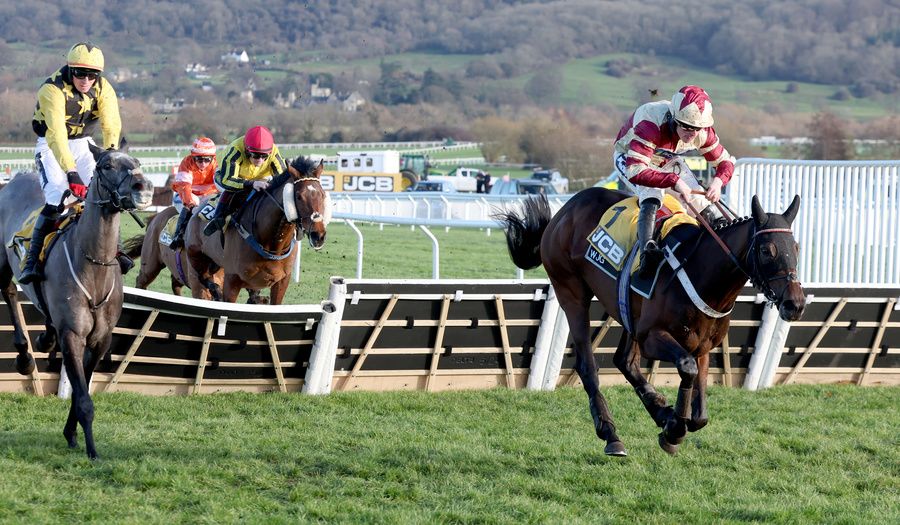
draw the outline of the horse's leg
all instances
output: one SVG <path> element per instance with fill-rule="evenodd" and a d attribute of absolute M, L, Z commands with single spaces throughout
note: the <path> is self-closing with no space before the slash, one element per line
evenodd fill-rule
<path fill-rule="evenodd" d="M 181 296 L 183 285 L 173 274 L 171 277 L 171 288 L 174 295 Z"/>
<path fill-rule="evenodd" d="M 81 424 L 85 437 L 86 451 L 89 458 L 93 460 L 98 457 L 94 444 L 92 429 L 92 424 L 94 417 L 94 406 L 90 397 L 84 365 L 85 339 L 70 330 L 65 330 L 60 334 L 59 341 L 62 350 L 64 365 L 72 387 L 72 405 L 69 419 L 64 428 L 64 435 L 70 447 L 77 446 L 75 421 Z"/>
<path fill-rule="evenodd" d="M 589 399 L 589 405 L 597 436 L 607 442 L 604 452 L 608 455 L 623 456 L 627 455 L 627 451 L 618 436 L 606 401 L 599 388 L 598 368 L 591 348 L 589 328 L 589 310 L 592 294 L 582 282 L 563 285 L 557 282 L 553 283 L 560 305 L 565 311 L 573 341 L 573 347 L 576 358 L 575 368 L 582 382 L 585 391 Z"/>
<path fill-rule="evenodd" d="M 236 274 L 226 274 L 224 277 L 224 293 L 221 299 L 225 302 L 234 303 L 237 299 L 240 292 L 243 288 L 243 281 Z"/>
<path fill-rule="evenodd" d="M 162 260 L 158 244 L 154 242 L 157 246 L 156 249 L 150 248 L 145 249 L 148 253 L 146 255 L 142 253 L 141 260 L 140 271 L 136 279 L 135 286 L 140 289 L 146 289 L 157 277 L 165 265 Z M 148 238 L 144 242 L 150 242 L 153 240 Z"/>
<path fill-rule="evenodd" d="M 281 305 L 290 283 L 290 273 L 281 280 L 276 282 L 270 288 L 270 304 L 275 305 Z"/>
<path fill-rule="evenodd" d="M 10 317 L 14 330 L 14 334 L 13 343 L 18 352 L 16 359 L 16 368 L 17 372 L 23 375 L 30 375 L 34 370 L 36 365 L 33 357 L 28 350 L 28 342 L 23 327 L 24 319 L 20 319 L 19 313 L 17 290 L 15 282 L 12 280 L 13 274 L 11 266 L 7 264 L 0 268 L 0 291 L 8 307 Z"/>
<path fill-rule="evenodd" d="M 667 404 L 666 398 L 657 392 L 653 386 L 647 381 L 640 368 L 640 359 L 641 355 L 638 346 L 628 332 L 624 330 L 613 359 L 614 363 L 634 389 L 646 409 L 658 426 L 662 428 L 675 412 Z"/>
<path fill-rule="evenodd" d="M 706 394 L 709 363 L 709 353 L 701 355 L 697 360 L 698 370 L 698 374 L 694 384 L 693 393 L 693 397 L 691 401 L 691 418 L 687 423 L 687 428 L 689 432 L 694 432 L 706 426 L 709 418 L 707 406 L 707 399 Z"/>
<path fill-rule="evenodd" d="M 660 330 L 654 330 L 649 333 L 642 346 L 643 354 L 648 358 L 668 361 L 674 363 L 681 379 L 677 399 L 675 404 L 673 417 L 669 418 L 659 436 L 659 444 L 668 453 L 675 454 L 687 431 L 687 422 L 690 418 L 693 385 L 698 374 L 697 360 L 692 356 L 667 332 Z"/>

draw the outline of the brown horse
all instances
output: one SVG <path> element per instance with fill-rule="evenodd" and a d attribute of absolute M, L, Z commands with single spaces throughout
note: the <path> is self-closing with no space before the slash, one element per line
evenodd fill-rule
<path fill-rule="evenodd" d="M 660 269 L 658 287 L 649 300 L 630 292 L 633 334 L 624 330 L 613 360 L 631 385 L 658 426 L 662 428 L 658 444 L 673 455 L 688 431 L 697 431 L 708 423 L 706 392 L 710 350 L 720 345 L 729 328 L 729 313 L 748 278 L 779 308 L 780 316 L 787 321 L 798 320 L 805 306 L 805 296 L 796 274 L 798 247 L 789 227 L 799 208 L 799 195 L 783 214 L 765 214 L 754 195 L 752 202 L 752 218 L 738 220 L 715 231 L 728 250 L 718 244 L 714 236 L 689 224 L 677 227 L 683 245 L 692 247 L 680 264 L 709 313 L 696 306 L 668 264 Z M 589 237 L 605 211 L 629 195 L 594 187 L 575 195 L 552 217 L 545 197 L 526 201 L 523 212 L 504 212 L 495 216 L 507 226 L 506 237 L 511 258 L 517 266 L 526 270 L 543 264 L 568 320 L 576 361 L 575 368 L 584 386 L 598 437 L 606 441 L 605 454 L 623 456 L 627 453 L 617 433 L 606 401 L 599 389 L 597 368 L 590 342 L 589 307 L 594 295 L 609 315 L 625 326 L 617 303 L 617 283 L 585 258 Z M 640 370 L 640 357 L 674 363 L 681 380 L 674 409 L 647 381 Z"/>
<path fill-rule="evenodd" d="M 316 163 L 304 157 L 298 157 L 289 165 L 286 173 L 273 180 L 268 189 L 256 193 L 232 218 L 228 229 L 209 236 L 202 235 L 203 223 L 198 214 L 193 215 L 187 227 L 185 242 L 190 261 L 199 276 L 199 284 L 210 291 L 214 299 L 235 302 L 241 289 L 258 289 L 270 288 L 270 304 L 280 305 L 288 288 L 294 259 L 297 255 L 297 239 L 306 235 L 312 248 L 318 251 L 325 244 L 328 196 L 320 184 L 320 177 L 324 169 L 323 162 Z M 214 279 L 215 273 L 224 268 L 224 292 Z"/>
<path fill-rule="evenodd" d="M 91 146 L 97 165 L 86 196 L 84 210 L 74 225 L 63 230 L 54 241 L 45 262 L 46 280 L 22 288 L 46 318 L 46 332 L 38 337 L 36 348 L 43 353 L 58 344 L 62 351 L 65 369 L 72 385 L 72 403 L 63 433 L 70 447 L 76 447 L 77 423 L 83 428 L 87 455 L 93 460 L 97 457 L 92 428 L 94 409 L 88 387 L 92 373 L 109 348 L 113 330 L 121 314 L 123 299 L 123 278 L 116 258 L 121 211 L 147 208 L 152 202 L 153 186 L 143 175 L 136 159 L 121 151 L 107 151 Z M 18 174 L 0 193 L 0 233 L 4 240 L 11 239 L 33 210 L 43 205 L 44 198 L 37 173 Z M 0 290 L 9 307 L 14 329 L 14 343 L 19 352 L 16 361 L 17 371 L 27 376 L 35 369 L 34 357 L 29 353 L 17 302 L 17 288 L 11 277 L 19 272 L 19 254 L 8 247 L 0 253 Z"/>
<path fill-rule="evenodd" d="M 146 233 L 127 239 L 123 244 L 125 254 L 134 259 L 140 258 L 141 264 L 135 286 L 140 289 L 146 289 L 157 277 L 163 268 L 169 268 L 171 275 L 171 288 L 174 294 L 180 296 L 184 285 L 189 285 L 188 275 L 196 273 L 190 265 L 185 252 L 180 256 L 173 250 L 159 241 L 160 235 L 170 218 L 178 215 L 177 208 L 171 206 L 152 216 L 147 224 Z M 211 299 L 209 292 L 205 289 L 199 287 L 199 298 Z"/>

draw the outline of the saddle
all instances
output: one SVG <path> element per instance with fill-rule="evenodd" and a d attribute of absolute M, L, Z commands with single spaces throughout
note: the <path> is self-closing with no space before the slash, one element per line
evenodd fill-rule
<path fill-rule="evenodd" d="M 12 248 L 16 253 L 20 260 L 20 269 L 24 268 L 24 264 L 31 241 L 33 230 L 41 210 L 41 208 L 36 208 L 28 217 L 23 224 L 22 228 L 16 232 L 7 244 L 7 248 Z M 71 207 L 70 211 L 59 219 L 56 225 L 56 229 L 48 234 L 45 238 L 43 248 L 38 259 L 38 264 L 43 264 L 59 235 L 63 231 L 76 223 L 84 209 L 83 203 L 79 203 Z"/>
<path fill-rule="evenodd" d="M 636 256 L 637 226 L 639 211 L 639 205 L 637 197 L 629 197 L 613 205 L 604 213 L 599 222 L 588 237 L 588 247 L 584 257 L 614 280 L 618 280 L 626 266 L 631 278 L 632 288 L 635 292 L 645 297 L 650 297 L 656 278 L 645 281 L 637 278 L 636 273 L 639 266 L 639 260 Z M 654 237 L 660 245 L 675 227 L 687 224 L 697 226 L 698 222 L 687 214 L 682 206 L 675 197 L 665 194 L 661 208 L 657 211 L 654 232 Z"/>

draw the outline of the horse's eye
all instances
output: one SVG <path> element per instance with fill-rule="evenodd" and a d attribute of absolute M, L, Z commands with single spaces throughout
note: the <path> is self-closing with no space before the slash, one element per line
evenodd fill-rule
<path fill-rule="evenodd" d="M 777 253 L 775 246 L 771 243 L 767 243 L 760 246 L 759 251 L 761 258 L 765 260 L 770 260 L 774 259 Z"/>

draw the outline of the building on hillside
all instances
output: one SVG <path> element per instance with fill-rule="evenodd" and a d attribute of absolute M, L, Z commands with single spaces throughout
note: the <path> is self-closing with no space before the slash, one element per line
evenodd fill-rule
<path fill-rule="evenodd" d="M 233 49 L 228 53 L 221 56 L 221 62 L 228 64 L 249 64 L 250 60 L 246 50 L 239 50 Z"/>
<path fill-rule="evenodd" d="M 358 91 L 354 91 L 341 101 L 342 110 L 346 112 L 358 112 L 366 103 L 365 99 Z"/>
<path fill-rule="evenodd" d="M 149 102 L 154 113 L 159 114 L 171 114 L 181 112 L 186 106 L 185 99 L 181 98 L 171 99 L 167 97 L 162 101 L 157 101 L 151 98 Z"/>

